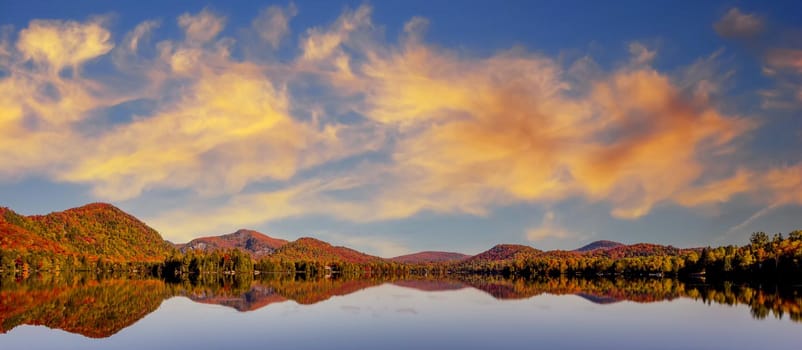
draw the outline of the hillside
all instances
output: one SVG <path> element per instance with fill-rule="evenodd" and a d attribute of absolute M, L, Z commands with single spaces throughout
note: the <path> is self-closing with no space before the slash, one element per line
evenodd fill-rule
<path fill-rule="evenodd" d="M 192 250 L 207 252 L 237 248 L 248 253 L 253 257 L 257 259 L 271 254 L 277 249 L 289 242 L 282 239 L 273 238 L 256 231 L 244 229 L 241 229 L 233 233 L 219 236 L 197 238 L 185 244 L 176 245 L 183 253 Z"/>
<path fill-rule="evenodd" d="M 495 261 L 503 261 L 530 258 L 536 256 L 542 253 L 541 251 L 529 246 L 513 244 L 499 244 L 486 251 L 471 257 L 466 260 L 466 262 Z"/>
<path fill-rule="evenodd" d="M 383 262 L 384 260 L 378 257 L 368 255 L 346 247 L 333 246 L 329 243 L 312 238 L 302 238 L 286 244 L 276 250 L 270 257 L 274 260 L 297 261 L 305 261 L 327 263 L 334 262 L 357 263 L 366 263 Z"/>
<path fill-rule="evenodd" d="M 599 240 L 590 243 L 573 251 L 580 252 L 588 252 L 599 249 L 607 250 L 625 245 L 618 242 L 606 240 Z"/>
<path fill-rule="evenodd" d="M 421 252 L 399 256 L 388 259 L 391 261 L 399 263 L 417 264 L 426 263 L 433 263 L 454 262 L 463 260 L 468 258 L 471 256 L 463 254 L 451 252 L 429 251 Z"/>
<path fill-rule="evenodd" d="M 639 244 L 628 245 L 624 245 L 604 250 L 597 250 L 587 253 L 594 256 L 605 256 L 614 259 L 634 257 L 657 256 L 674 256 L 680 254 L 681 250 L 672 246 L 668 246 L 646 243 L 637 243 Z"/>
<path fill-rule="evenodd" d="M 156 231 L 134 217 L 109 204 L 95 203 L 45 215 L 22 216 L 6 208 L 0 208 L 0 248 L 12 256 L 47 255 L 62 255 L 86 258 L 91 261 L 102 258 L 108 261 L 143 262 L 153 262 L 162 261 L 172 248 Z"/>

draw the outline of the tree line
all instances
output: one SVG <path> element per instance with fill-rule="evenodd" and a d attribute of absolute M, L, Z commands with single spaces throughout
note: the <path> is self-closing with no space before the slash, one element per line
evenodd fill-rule
<path fill-rule="evenodd" d="M 42 251 L 0 250 L 0 271 L 19 273 L 35 271 L 142 271 L 160 276 L 172 276 L 186 274 L 234 274 L 272 272 L 283 272 L 322 275 L 335 273 L 346 274 L 426 274 L 439 275 L 453 273 L 497 274 L 522 277 L 572 275 L 642 275 L 701 276 L 728 279 L 780 279 L 785 277 L 800 278 L 802 274 L 802 230 L 796 230 L 787 235 L 777 234 L 771 237 L 762 231 L 751 234 L 749 243 L 743 246 L 728 246 L 691 249 L 662 248 L 654 251 L 641 248 L 632 251 L 598 250 L 586 253 L 566 252 L 546 252 L 535 255 L 526 255 L 504 260 L 470 260 L 447 263 L 407 264 L 383 260 L 357 263 L 334 259 L 318 259 L 314 257 L 291 259 L 269 256 L 256 260 L 242 250 L 232 249 L 207 252 L 191 250 L 183 253 L 174 248 L 161 262 L 128 262 L 84 255 L 64 254 Z"/>
<path fill-rule="evenodd" d="M 751 236 L 748 244 L 739 247 L 733 245 L 711 248 L 665 250 L 657 255 L 646 252 L 634 253 L 618 257 L 605 250 L 598 250 L 583 254 L 568 252 L 557 253 L 549 252 L 532 257 L 531 256 L 499 261 L 473 261 L 452 266 L 455 271 L 488 274 L 498 274 L 529 277 L 536 276 L 579 275 L 644 275 L 701 276 L 725 279 L 778 279 L 786 277 L 797 279 L 802 278 L 802 229 L 790 232 L 786 238 L 783 234 L 776 234 L 772 237 L 763 232 L 755 232 Z"/>

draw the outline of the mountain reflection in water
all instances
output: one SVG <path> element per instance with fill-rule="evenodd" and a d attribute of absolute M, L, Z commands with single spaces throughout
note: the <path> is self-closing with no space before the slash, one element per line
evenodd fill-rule
<path fill-rule="evenodd" d="M 472 288 L 482 291 L 499 300 L 533 298 L 543 294 L 560 295 L 575 295 L 600 305 L 626 301 L 646 303 L 686 298 L 709 304 L 748 305 L 754 319 L 763 319 L 771 315 L 777 318 L 787 317 L 794 322 L 802 321 L 802 294 L 799 286 L 751 285 L 730 283 L 708 284 L 667 279 L 647 278 L 641 279 L 571 278 L 511 279 L 498 276 L 458 275 L 436 278 L 413 276 L 395 277 L 379 276 L 352 278 L 337 276 L 330 278 L 306 278 L 302 275 L 267 274 L 256 276 L 229 276 L 207 275 L 197 278 L 172 281 L 132 276 L 101 276 L 77 274 L 73 275 L 36 275 L 24 279 L 7 276 L 0 279 L 0 333 L 5 333 L 20 325 L 40 325 L 94 338 L 103 338 L 111 336 L 158 309 L 163 300 L 175 297 L 184 297 L 198 303 L 220 305 L 244 312 L 265 308 L 273 304 L 290 301 L 306 305 L 324 302 L 333 296 L 340 296 L 388 283 L 401 287 L 429 292 L 448 291 Z"/>

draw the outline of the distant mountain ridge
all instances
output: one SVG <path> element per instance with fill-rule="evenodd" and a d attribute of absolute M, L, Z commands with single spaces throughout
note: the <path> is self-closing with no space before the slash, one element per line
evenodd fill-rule
<path fill-rule="evenodd" d="M 270 237 L 262 233 L 253 230 L 241 229 L 233 233 L 217 236 L 202 237 L 194 239 L 184 244 L 176 244 L 175 246 L 182 252 L 186 252 L 192 250 L 207 252 L 236 248 L 244 251 L 248 253 L 253 257 L 257 259 L 272 254 L 277 249 L 288 243 L 287 240 Z"/>
<path fill-rule="evenodd" d="M 618 247 L 625 246 L 623 243 L 613 241 L 605 240 L 597 240 L 575 250 L 573 251 L 580 252 L 587 252 L 592 251 L 597 249 L 601 249 L 606 250 Z"/>
<path fill-rule="evenodd" d="M 471 257 L 470 255 L 452 252 L 430 251 L 425 251 L 421 252 L 415 253 L 394 257 L 387 260 L 400 263 L 409 263 L 413 264 L 420 263 L 429 263 L 454 262 L 464 260 Z"/>
<path fill-rule="evenodd" d="M 363 253 L 350 248 L 338 246 L 313 238 L 301 238 L 293 242 L 268 236 L 253 230 L 241 229 L 229 234 L 196 238 L 184 244 L 172 244 L 164 240 L 160 234 L 133 216 L 110 204 L 102 203 L 92 203 L 83 206 L 45 215 L 22 216 L 7 208 L 0 207 L 0 254 L 9 257 L 37 254 L 48 254 L 61 257 L 70 256 L 94 261 L 100 258 L 112 262 L 161 262 L 176 249 L 182 252 L 193 250 L 207 252 L 231 249 L 238 249 L 248 253 L 254 259 L 270 258 L 279 261 L 303 261 L 329 263 L 337 262 L 359 264 L 382 263 L 392 262 L 402 264 L 435 263 L 458 263 L 462 266 L 480 265 L 489 262 L 505 263 L 536 258 L 572 258 L 582 256 L 603 256 L 611 258 L 634 257 L 653 255 L 675 255 L 688 250 L 663 245 L 643 243 L 630 245 L 604 240 L 596 241 L 572 251 L 555 250 L 542 251 L 527 245 L 513 244 L 500 244 L 473 256 L 458 253 L 437 251 L 425 251 L 389 258 L 383 258 Z"/>

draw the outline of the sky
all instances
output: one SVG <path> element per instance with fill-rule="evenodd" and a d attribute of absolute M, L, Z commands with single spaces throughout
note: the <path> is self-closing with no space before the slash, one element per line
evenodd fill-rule
<path fill-rule="evenodd" d="M 93 202 L 109 202 L 145 221 L 174 243 L 248 227 L 285 240 L 309 236 L 387 257 L 426 249 L 478 253 L 498 243 L 526 244 L 542 249 L 572 249 L 601 238 L 627 243 L 648 242 L 688 247 L 745 243 L 752 231 L 787 232 L 802 226 L 802 3 L 795 1 L 608 1 L 415 1 L 369 2 L 303 1 L 285 2 L 85 1 L 61 2 L 1 0 L 0 5 L 0 204 L 26 215 L 43 214 Z"/>

